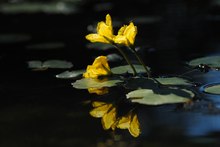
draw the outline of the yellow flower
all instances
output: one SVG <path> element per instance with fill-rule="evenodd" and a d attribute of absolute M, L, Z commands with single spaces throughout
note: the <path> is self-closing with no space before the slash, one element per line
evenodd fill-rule
<path fill-rule="evenodd" d="M 94 108 L 94 109 L 90 111 L 90 115 L 97 118 L 102 118 L 101 123 L 102 121 L 102 125 L 105 130 L 107 130 L 111 128 L 114 123 L 115 125 L 116 119 L 116 107 L 115 107 L 111 104 L 106 103 L 102 102 L 96 102 L 98 101 L 92 103 L 92 104 Z"/>
<path fill-rule="evenodd" d="M 107 57 L 105 56 L 101 56 L 97 57 L 94 61 L 92 65 L 88 65 L 87 68 L 86 72 L 83 75 L 83 77 L 88 78 L 98 78 L 100 76 L 110 75 L 111 73 L 110 68 L 107 61 Z"/>
<path fill-rule="evenodd" d="M 141 132 L 140 131 L 140 124 L 138 120 L 137 114 L 134 114 L 130 112 L 128 115 L 124 116 L 121 117 L 118 121 L 116 125 L 117 128 L 124 129 L 128 129 L 131 135 L 135 137 L 138 137 L 139 136 Z"/>
<path fill-rule="evenodd" d="M 88 92 L 91 93 L 96 93 L 98 95 L 103 95 L 109 92 L 108 87 L 104 87 L 102 88 L 88 88 Z"/>
<path fill-rule="evenodd" d="M 97 33 L 90 34 L 86 36 L 86 39 L 92 42 L 108 43 L 112 43 L 113 41 L 114 36 L 113 33 L 113 29 L 111 16 L 108 13 L 106 16 L 106 22 L 104 22 L 102 21 L 97 24 Z"/>
<path fill-rule="evenodd" d="M 132 21 L 128 26 L 126 25 L 125 25 L 119 29 L 118 34 L 114 39 L 114 42 L 118 44 L 121 44 L 126 46 L 130 46 L 134 45 L 135 39 L 137 32 L 137 27 L 135 26 L 134 25 Z"/>

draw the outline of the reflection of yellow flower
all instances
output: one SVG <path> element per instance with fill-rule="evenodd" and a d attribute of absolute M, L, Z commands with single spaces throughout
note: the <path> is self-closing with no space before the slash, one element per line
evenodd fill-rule
<path fill-rule="evenodd" d="M 87 68 L 86 72 L 83 75 L 83 77 L 88 78 L 98 78 L 100 76 L 110 75 L 111 73 L 110 68 L 107 61 L 107 57 L 105 56 L 100 56 L 96 58 L 92 65 L 88 65 Z"/>
<path fill-rule="evenodd" d="M 92 42 L 110 43 L 114 42 L 113 41 L 114 36 L 113 34 L 113 30 L 111 17 L 108 13 L 106 16 L 106 22 L 101 21 L 101 22 L 98 23 L 97 28 L 97 33 L 87 35 L 86 38 L 88 40 Z"/>
<path fill-rule="evenodd" d="M 134 45 L 135 38 L 137 33 L 137 28 L 132 22 L 128 25 L 129 26 L 125 25 L 119 29 L 121 30 L 118 31 L 118 35 L 114 38 L 114 42 L 118 44 L 121 44 L 126 46 L 130 46 Z"/>
<path fill-rule="evenodd" d="M 117 128 L 124 129 L 128 129 L 131 135 L 135 137 L 138 137 L 140 134 L 140 124 L 138 120 L 137 114 L 133 114 L 131 111 L 128 115 L 124 116 L 121 117 L 118 121 L 116 125 Z"/>
<path fill-rule="evenodd" d="M 96 93 L 98 95 L 103 95 L 109 92 L 108 89 L 108 87 L 105 87 L 101 88 L 88 88 L 88 92 L 91 93 Z"/>
<path fill-rule="evenodd" d="M 97 118 L 102 118 L 102 125 L 105 130 L 110 129 L 112 126 L 116 121 L 116 108 L 111 104 L 106 103 L 102 102 L 93 102 L 92 104 L 94 108 L 94 109 L 90 111 L 90 115 Z"/>

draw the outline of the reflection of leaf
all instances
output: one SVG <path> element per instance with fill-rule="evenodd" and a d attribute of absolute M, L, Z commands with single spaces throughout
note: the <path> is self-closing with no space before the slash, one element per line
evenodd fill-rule
<path fill-rule="evenodd" d="M 188 64 L 191 66 L 197 66 L 201 64 L 205 64 L 211 67 L 220 67 L 220 56 L 206 56 L 208 57 L 203 57 L 194 59 L 189 62 Z"/>
<path fill-rule="evenodd" d="M 77 70 L 73 71 L 66 71 L 56 75 L 56 78 L 64 79 L 68 79 L 75 78 L 81 75 L 86 71 L 84 70 Z"/>
<path fill-rule="evenodd" d="M 88 78 L 84 78 L 82 79 L 75 81 L 77 82 L 72 83 L 73 87 L 79 89 L 97 88 L 110 87 L 116 86 L 118 82 L 119 83 L 123 81 L 119 80 L 113 80 L 101 81 L 97 79 Z"/>
<path fill-rule="evenodd" d="M 190 97 L 191 99 L 194 95 L 194 93 L 188 90 L 184 89 L 180 89 L 164 88 L 160 88 L 152 90 L 153 89 L 142 89 L 136 90 L 131 92 L 126 95 L 129 100 L 130 98 L 132 102 L 148 105 L 157 105 L 173 103 L 182 103 L 190 101 Z"/>
<path fill-rule="evenodd" d="M 59 60 L 48 60 L 44 62 L 38 61 L 28 61 L 28 67 L 31 68 L 39 69 L 50 68 L 59 68 L 63 69 L 70 68 L 73 66 L 71 62 Z"/>
<path fill-rule="evenodd" d="M 115 74 L 122 74 L 129 73 L 133 73 L 133 72 L 132 68 L 128 65 L 123 65 L 125 66 L 120 66 L 112 68 L 111 71 Z M 146 71 L 142 65 L 134 65 L 135 69 L 136 69 L 137 73 L 145 73 Z"/>
<path fill-rule="evenodd" d="M 220 94 L 220 84 L 216 84 L 214 85 L 205 87 L 204 91 L 211 94 Z"/>
<path fill-rule="evenodd" d="M 167 78 L 156 78 L 159 82 L 165 85 L 189 85 L 189 86 L 193 84 L 189 83 L 191 82 L 186 79 L 181 78 L 177 77 L 169 77 Z"/>

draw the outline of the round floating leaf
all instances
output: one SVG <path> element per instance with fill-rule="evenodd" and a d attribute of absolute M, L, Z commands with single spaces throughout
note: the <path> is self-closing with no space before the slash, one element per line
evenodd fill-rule
<path fill-rule="evenodd" d="M 208 56 L 206 57 L 198 58 L 190 61 L 188 64 L 191 66 L 197 66 L 201 64 L 205 64 L 211 67 L 220 67 L 220 56 Z"/>
<path fill-rule="evenodd" d="M 65 47 L 65 44 L 61 42 L 56 42 L 52 43 L 42 43 L 29 45 L 26 47 L 27 49 L 36 50 L 45 50 L 56 49 L 60 49 Z"/>
<path fill-rule="evenodd" d="M 36 60 L 37 61 L 28 61 L 28 67 L 31 68 L 39 69 L 52 68 L 58 68 L 63 69 L 72 68 L 73 66 L 73 64 L 71 62 L 59 60 L 48 60 L 44 62 Z"/>
<path fill-rule="evenodd" d="M 106 56 L 108 57 L 107 58 L 109 62 L 113 62 L 120 61 L 123 59 L 120 55 L 116 54 L 110 54 Z"/>
<path fill-rule="evenodd" d="M 191 82 L 186 79 L 181 78 L 177 77 L 168 77 L 164 78 L 156 78 L 159 82 L 165 85 L 184 85 L 187 86 L 185 85 L 190 86 L 193 84 Z"/>
<path fill-rule="evenodd" d="M 113 47 L 113 46 L 109 44 L 99 43 L 89 43 L 85 46 L 88 48 L 91 49 L 102 50 L 106 50 L 114 48 Z"/>
<path fill-rule="evenodd" d="M 86 71 L 84 70 L 77 70 L 73 71 L 66 71 L 56 75 L 56 78 L 65 79 L 70 79 L 75 78 L 81 75 Z"/>
<path fill-rule="evenodd" d="M 32 37 L 26 34 L 0 34 L 0 43 L 15 43 L 29 41 L 31 38 Z"/>
<path fill-rule="evenodd" d="M 125 96 L 133 102 L 147 105 L 158 105 L 176 103 L 182 103 L 190 101 L 190 98 L 194 97 L 194 93 L 191 91 L 184 89 L 163 88 L 162 88 L 157 88 L 159 89 L 141 89 L 133 91 L 132 91 Z"/>
<path fill-rule="evenodd" d="M 73 66 L 73 64 L 71 62 L 59 60 L 47 60 L 49 61 L 45 61 L 43 64 L 43 67 L 46 68 L 61 68 L 65 69 L 68 68 L 72 68 Z"/>
<path fill-rule="evenodd" d="M 31 68 L 36 68 L 34 69 L 42 68 L 42 62 L 40 61 L 28 61 L 28 67 Z"/>
<path fill-rule="evenodd" d="M 132 68 L 128 65 L 123 65 L 125 66 L 120 66 L 112 68 L 111 71 L 115 74 L 122 74 L 129 73 L 133 73 L 133 72 Z M 145 73 L 146 71 L 142 65 L 134 65 L 135 70 L 136 68 L 137 73 Z"/>
<path fill-rule="evenodd" d="M 75 81 L 77 82 L 72 83 L 73 87 L 79 89 L 97 88 L 110 87 L 116 86 L 118 82 L 119 83 L 123 81 L 119 80 L 101 80 L 89 78 L 84 78 L 82 79 Z"/>
<path fill-rule="evenodd" d="M 204 90 L 204 92 L 212 94 L 218 94 L 219 96 L 220 92 L 220 84 L 216 84 L 214 85 L 205 87 Z"/>

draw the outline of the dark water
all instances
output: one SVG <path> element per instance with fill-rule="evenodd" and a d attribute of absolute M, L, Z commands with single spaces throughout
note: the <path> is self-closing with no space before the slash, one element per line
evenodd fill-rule
<path fill-rule="evenodd" d="M 191 1 L 180 0 L 180 1 L 171 0 L 167 2 L 159 0 L 157 2 L 149 0 L 145 1 L 138 0 L 136 1 L 107 1 L 83 1 L 77 6 L 80 11 L 73 13 L 64 14 L 37 12 L 32 13 L 24 12 L 9 13 L 0 11 L 0 35 L 2 36 L 0 42 L 0 65 L 1 69 L 0 78 L 0 133 L 0 147 L 9 147 L 51 146 L 55 147 L 94 146 L 100 147 L 115 146 L 120 147 L 151 146 L 219 146 L 220 131 L 219 96 L 211 95 L 202 93 L 200 99 L 192 105 L 186 105 L 183 109 L 183 105 L 145 106 L 141 104 L 138 108 L 138 115 L 140 119 L 142 133 L 138 138 L 134 138 L 126 131 L 120 131 L 113 132 L 103 130 L 100 119 L 93 118 L 88 114 L 92 107 L 83 103 L 96 97 L 95 95 L 90 95 L 87 90 L 79 90 L 72 88 L 71 83 L 75 80 L 63 80 L 55 78 L 55 75 L 66 70 L 50 69 L 43 71 L 33 71 L 27 67 L 27 61 L 34 60 L 39 60 L 58 59 L 71 61 L 74 65 L 73 70 L 84 68 L 93 61 L 94 57 L 101 54 L 105 55 L 116 51 L 97 51 L 86 48 L 87 40 L 83 37 L 88 34 L 88 25 L 92 25 L 101 20 L 105 17 L 106 13 L 110 13 L 113 19 L 126 23 L 130 20 L 136 21 L 138 28 L 138 34 L 136 42 L 141 48 L 139 52 L 145 61 L 152 69 L 154 75 L 159 75 L 180 74 L 190 69 L 182 63 L 196 57 L 214 54 L 218 54 L 219 50 L 219 7 L 216 0 L 209 1 L 207 0 L 199 1 L 195 0 Z M 197 71 L 186 75 L 194 81 L 203 85 L 215 82 L 220 82 L 219 77 L 219 72 L 213 71 L 206 74 Z M 43 43 L 59 43 L 58 47 L 35 49 L 29 47 L 34 44 L 41 44 Z M 136 18 L 141 16 L 143 18 L 148 18 L 141 21 Z M 18 35 L 11 39 L 10 35 Z M 110 63 L 113 66 L 118 63 Z"/>

